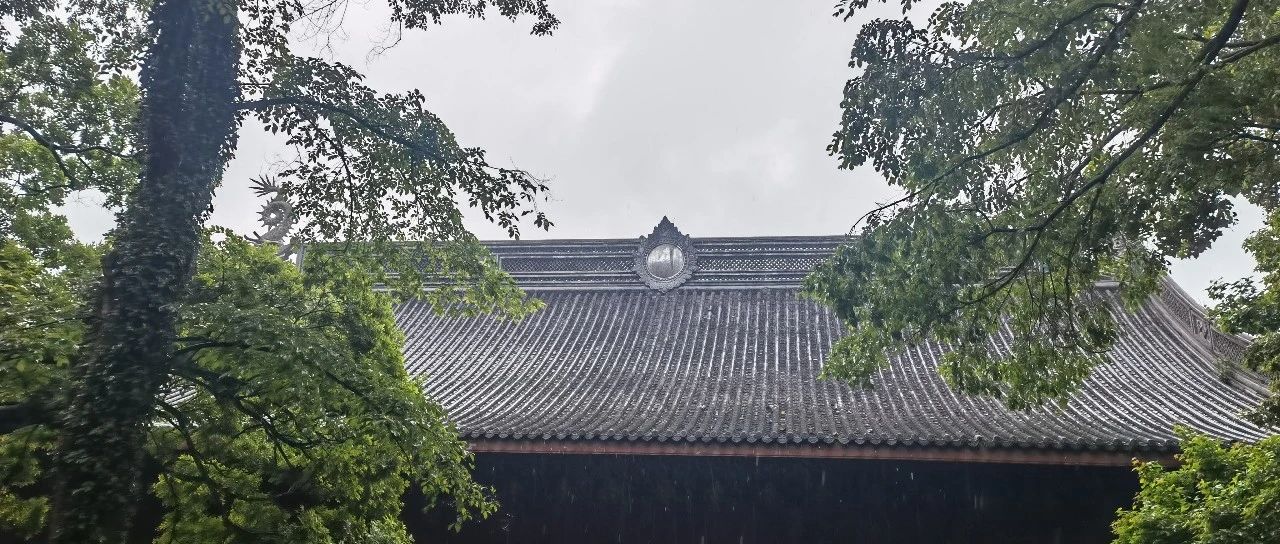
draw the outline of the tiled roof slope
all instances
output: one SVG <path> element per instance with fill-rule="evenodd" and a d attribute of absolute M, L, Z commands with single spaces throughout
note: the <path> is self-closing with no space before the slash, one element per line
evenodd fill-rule
<path fill-rule="evenodd" d="M 702 442 L 735 444 L 831 444 L 1169 451 L 1176 448 L 1172 427 L 1179 423 L 1227 440 L 1254 441 L 1269 434 L 1238 416 L 1259 401 L 1265 390 L 1259 377 L 1221 362 L 1241 350 L 1241 341 L 1206 329 L 1197 307 L 1173 285 L 1135 314 L 1121 314 L 1123 334 L 1111 357 L 1063 407 L 1049 406 L 1027 412 L 1012 412 L 995 400 L 965 396 L 949 390 L 936 372 L 940 348 L 933 346 L 910 350 L 877 376 L 875 389 L 863 390 L 816 378 L 833 342 L 843 329 L 830 311 L 798 296 L 798 280 L 842 239 L 834 237 L 810 238 L 691 239 L 697 265 L 687 282 L 665 293 L 647 287 L 634 269 L 643 263 L 643 243 L 632 239 L 498 243 L 491 246 L 506 268 L 547 305 L 544 310 L 519 324 L 490 318 L 440 318 L 421 302 L 399 307 L 398 318 L 407 335 L 406 360 L 411 374 L 427 376 L 428 392 L 441 403 L 468 438 Z M 1102 286 L 1100 295 L 1116 299 L 1114 292 Z"/>

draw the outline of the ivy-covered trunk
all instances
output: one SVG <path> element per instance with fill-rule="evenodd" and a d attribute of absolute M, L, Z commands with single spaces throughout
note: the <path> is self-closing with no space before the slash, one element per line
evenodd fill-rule
<path fill-rule="evenodd" d="M 58 447 L 50 541 L 56 544 L 122 542 L 145 490 L 142 479 L 146 433 L 153 419 L 157 396 L 167 382 L 175 340 L 175 303 L 190 280 L 200 241 L 200 228 L 232 145 L 239 93 L 236 78 L 240 49 L 233 3 L 220 0 L 169 0 L 156 2 L 150 16 L 154 40 L 145 55 L 141 78 L 143 92 L 139 127 L 145 152 L 142 176 L 114 239 L 114 248 L 104 260 L 104 271 L 82 360 L 75 367 L 77 384 L 68 403 Z"/>

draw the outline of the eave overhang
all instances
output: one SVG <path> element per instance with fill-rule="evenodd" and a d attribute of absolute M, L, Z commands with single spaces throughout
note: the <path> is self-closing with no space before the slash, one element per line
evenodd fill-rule
<path fill-rule="evenodd" d="M 477 453 L 531 454 L 540 455 L 610 455 L 777 458 L 910 461 L 936 462 L 1129 467 L 1136 461 L 1157 461 L 1168 466 L 1175 464 L 1174 453 L 1146 451 L 1040 449 L 1022 448 L 987 448 L 920 446 L 856 446 L 833 444 L 770 444 L 634 441 L 511 439 L 472 439 L 468 441 L 470 451 Z"/>

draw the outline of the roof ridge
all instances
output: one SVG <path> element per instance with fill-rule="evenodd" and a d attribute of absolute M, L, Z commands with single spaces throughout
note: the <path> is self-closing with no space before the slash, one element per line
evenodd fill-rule
<path fill-rule="evenodd" d="M 1181 330 L 1203 354 L 1211 358 L 1217 363 L 1220 377 L 1229 381 L 1240 381 L 1244 385 L 1264 394 L 1269 391 L 1264 377 L 1244 367 L 1242 363 L 1244 352 L 1252 341 L 1252 337 L 1223 332 L 1208 315 L 1208 310 L 1195 299 L 1169 276 L 1165 275 L 1161 280 L 1159 293 L 1151 297 L 1153 307 L 1167 317 L 1169 321 Z"/>
<path fill-rule="evenodd" d="M 625 239 L 521 241 L 486 244 L 504 270 L 511 274 L 521 287 L 529 290 L 550 289 L 654 289 L 662 291 L 678 288 L 798 288 L 811 270 L 834 253 L 837 247 L 850 238 L 841 236 L 815 236 L 704 238 L 685 237 L 671 227 L 671 238 L 651 236 Z M 645 267 L 651 262 L 684 269 L 663 271 L 672 274 L 668 279 L 657 280 Z M 654 261 L 651 252 L 660 247 L 671 254 Z"/>
<path fill-rule="evenodd" d="M 611 243 L 623 244 L 636 243 L 640 237 L 586 238 L 502 239 L 480 240 L 479 243 L 486 246 L 529 245 L 569 245 Z M 849 240 L 857 237 L 856 235 L 840 234 L 831 234 L 827 235 L 778 235 L 756 236 L 690 236 L 694 241 L 709 242 L 735 242 L 832 241 Z"/>

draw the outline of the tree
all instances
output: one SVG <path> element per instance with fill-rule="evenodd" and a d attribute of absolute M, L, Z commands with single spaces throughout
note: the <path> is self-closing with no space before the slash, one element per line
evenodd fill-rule
<path fill-rule="evenodd" d="M 1280 421 L 1280 275 L 1280 89 L 1280 3 L 1273 0 L 1155 0 L 1099 1 L 978 0 L 942 3 L 921 26 L 909 19 L 871 21 L 861 29 L 853 45 L 851 66 L 860 71 L 844 88 L 842 121 L 828 149 L 846 169 L 869 163 L 905 194 L 858 219 L 859 235 L 807 279 L 805 293 L 833 307 L 851 333 L 835 345 L 824 374 L 866 386 L 895 350 L 930 339 L 951 347 L 939 370 L 951 385 L 966 392 L 997 397 L 1013 408 L 1029 408 L 1072 392 L 1116 341 L 1115 307 L 1091 293 L 1099 279 L 1114 279 L 1127 306 L 1140 305 L 1158 289 L 1171 259 L 1202 254 L 1235 220 L 1233 201 L 1243 200 L 1267 210 L 1270 222 L 1245 245 L 1258 259 L 1261 284 L 1249 279 L 1214 286 L 1219 322 L 1229 331 L 1257 334 L 1242 364 L 1271 376 L 1273 395 L 1250 417 L 1274 429 Z M 1182 431 L 1181 467 L 1167 472 L 1155 463 L 1137 467 L 1142 487 L 1133 510 L 1122 511 L 1114 526 L 1119 543 L 1270 542 L 1277 538 L 1276 440 L 1229 446 Z M 988 338 L 1001 328 L 1012 334 L 1008 350 L 989 350 Z M 847 17 L 870 0 L 843 0 L 836 15 Z"/>
<path fill-rule="evenodd" d="M 45 217 L 69 192 L 97 188 L 119 207 L 119 221 L 101 258 L 100 278 L 85 287 L 84 329 L 67 331 L 59 346 L 78 341 L 78 347 L 40 360 L 45 366 L 67 359 L 67 373 L 49 371 L 51 383 L 15 385 L 3 409 L 7 445 L 15 433 L 57 435 L 48 447 L 50 540 L 58 543 L 118 542 L 128 530 L 142 496 L 149 462 L 171 471 L 158 481 L 173 493 L 160 493 L 172 511 L 164 530 L 187 536 L 234 529 L 234 540 L 258 539 L 253 522 L 277 518 L 244 508 L 272 508 L 252 486 L 292 491 L 312 486 L 283 518 L 285 526 L 312 536 L 339 526 L 368 533 L 329 534 L 332 539 L 396 540 L 395 527 L 368 525 L 369 516 L 383 515 L 399 477 L 434 491 L 460 492 L 465 507 L 479 504 L 456 470 L 461 460 L 438 426 L 440 414 L 407 400 L 400 373 L 344 385 L 342 373 L 315 371 L 349 392 L 335 405 L 311 405 L 257 381 L 262 375 L 236 375 L 226 358 L 207 351 L 237 348 L 236 359 L 277 356 L 299 365 L 300 345 L 261 350 L 254 334 L 280 330 L 233 330 L 254 321 L 224 308 L 227 330 L 197 328 L 183 309 L 206 299 L 209 287 L 191 283 L 199 264 L 206 215 L 246 117 L 252 116 L 299 151 L 296 163 L 279 173 L 280 191 L 295 204 L 300 241 L 346 240 L 360 243 L 341 254 L 346 269 L 373 273 L 371 255 L 398 272 L 393 283 L 402 293 L 423 294 L 428 281 L 448 280 L 431 294 L 433 301 L 473 311 L 499 310 L 518 316 L 533 308 L 461 224 L 460 199 L 516 236 L 523 217 L 542 229 L 551 225 L 534 204 L 546 186 L 525 172 L 491 166 L 482 150 L 460 146 L 442 122 L 427 110 L 422 93 L 378 94 L 351 67 L 293 54 L 287 36 L 296 23 L 329 24 L 345 3 L 284 0 L 18 0 L 0 5 L 0 125 L 5 156 L 4 220 L 13 225 Z M 385 312 L 356 292 L 372 284 L 343 277 L 330 266 L 328 274 L 271 280 L 295 309 L 340 297 L 371 313 L 367 323 L 352 316 L 316 324 L 330 336 L 296 333 L 335 349 L 349 341 L 353 367 L 393 373 Z M 534 16 L 534 34 L 548 34 L 558 23 L 541 0 L 388 0 L 394 26 L 423 29 L 452 14 L 481 18 L 492 5 L 504 17 Z M 21 251 L 6 247 L 14 281 L 65 281 L 50 248 L 27 244 Z M 380 487 L 360 501 L 335 500 L 337 485 L 358 481 Z M 352 463 L 367 455 L 385 460 L 365 467 L 387 471 L 356 477 Z M 157 437 L 158 422 L 181 435 L 176 457 L 163 457 L 176 437 Z M 220 432 L 261 442 L 223 451 Z M 370 437 L 395 435 L 400 454 L 370 443 Z M 337 417 L 319 408 L 350 410 L 330 430 L 318 416 Z M 77 312 L 60 306 L 17 317 L 24 328 L 42 312 Z M 45 298 L 24 288 L 16 289 L 15 305 Z M 388 396 L 369 399 L 367 387 L 390 385 Z M 195 391 L 193 399 L 172 406 L 174 391 Z M 325 507 L 365 521 L 348 527 L 351 518 L 319 513 Z M 15 474 L 34 478 L 32 465 L 18 463 Z M 254 257 L 234 244 L 223 249 L 240 258 Z M 205 496 L 206 502 L 179 503 L 177 497 Z M 322 447 L 321 463 L 302 450 Z M 379 421 L 388 414 L 405 414 L 408 420 Z M 215 334 L 235 332 L 247 337 L 228 340 Z M 33 517 L 42 507 L 24 501 Z M 66 228 L 44 220 L 41 228 Z"/>
<path fill-rule="evenodd" d="M 1247 278 L 1231 282 L 1216 281 L 1210 288 L 1210 294 L 1219 302 L 1211 311 L 1226 332 L 1252 334 L 1253 340 L 1245 351 L 1243 364 L 1273 377 L 1280 376 L 1280 212 L 1273 210 L 1263 227 L 1246 239 L 1245 247 L 1255 258 L 1258 279 Z M 1251 415 L 1252 419 L 1271 428 L 1280 428 L 1280 395 L 1272 394 Z M 1273 392 L 1277 380 L 1272 379 Z"/>
<path fill-rule="evenodd" d="M 179 344 L 171 371 L 174 377 L 158 402 L 157 424 L 146 435 L 145 458 L 152 494 L 164 510 L 158 542 L 408 542 L 401 519 L 403 495 L 413 486 L 428 498 L 450 497 L 461 521 L 494 510 L 486 490 L 469 479 L 470 455 L 438 405 L 430 401 L 403 367 L 401 335 L 391 312 L 391 295 L 374 290 L 374 280 L 385 277 L 383 268 L 365 266 L 346 255 L 311 254 L 304 272 L 278 257 L 274 249 L 227 235 L 222 243 L 205 242 L 193 283 L 177 308 Z M 50 271 L 21 244 L 6 240 L 3 249 L 4 310 L 18 325 L 4 339 L 5 401 L 29 401 L 56 387 L 69 387 L 68 362 L 74 358 L 85 326 L 73 316 L 82 300 L 68 294 L 87 289 L 93 274 Z M 0 521 L 32 537 L 42 530 L 50 501 L 39 489 L 48 465 L 47 455 L 56 445 L 56 424 L 40 424 L 12 429 L 0 439 L 0 469 L 7 475 L 0 493 Z"/>
<path fill-rule="evenodd" d="M 867 383 L 894 350 L 929 339 L 955 347 L 942 359 L 940 371 L 952 385 L 966 392 L 999 397 L 1015 409 L 1034 406 L 1074 390 L 1117 338 L 1113 308 L 1089 293 L 1103 276 L 1116 280 L 1125 303 L 1139 305 L 1158 289 L 1170 259 L 1200 255 L 1235 219 L 1232 199 L 1242 199 L 1274 212 L 1280 196 L 1280 111 L 1274 82 L 1280 79 L 1280 3 L 1270 0 L 1135 0 L 1126 2 L 1005 0 L 977 0 L 967 4 L 944 2 L 921 27 L 908 19 L 867 22 L 854 41 L 851 65 L 860 71 L 844 88 L 842 121 L 828 149 L 846 169 L 869 162 L 905 195 L 859 218 L 860 234 L 807 280 L 807 294 L 830 305 L 852 331 L 836 345 L 824 373 L 855 383 Z M 1006 353 L 989 351 L 986 339 L 999 328 L 1007 328 L 1013 341 Z M 869 0 L 841 1 L 837 15 L 847 16 Z"/>
<path fill-rule="evenodd" d="M 1117 544 L 1158 544 L 1207 543 L 1260 544 L 1274 542 L 1280 535 L 1280 462 L 1280 437 L 1273 437 L 1254 445 L 1226 446 L 1209 438 L 1182 431 L 1182 452 L 1179 456 L 1180 466 L 1169 471 L 1154 461 L 1136 466 L 1142 486 L 1132 509 L 1122 510 L 1113 525 Z"/>

